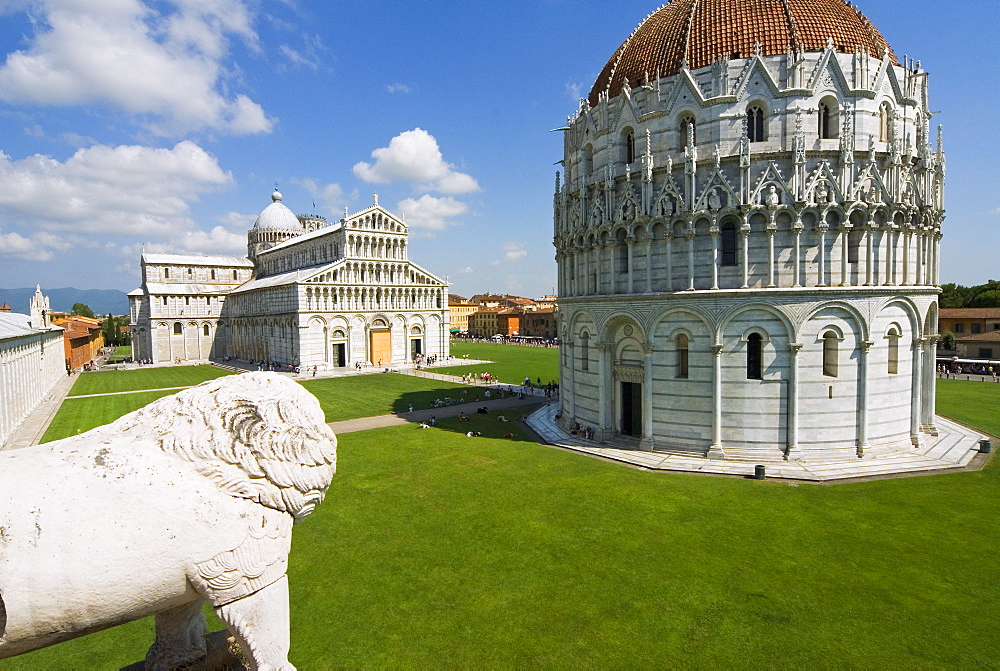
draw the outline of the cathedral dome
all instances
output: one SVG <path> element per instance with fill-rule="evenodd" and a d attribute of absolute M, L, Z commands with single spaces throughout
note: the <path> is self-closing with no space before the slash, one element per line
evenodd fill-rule
<path fill-rule="evenodd" d="M 649 80 L 678 74 L 684 62 L 692 70 L 707 66 L 718 60 L 748 58 L 755 53 L 755 43 L 759 43 L 761 56 L 783 55 L 792 50 L 807 52 L 823 51 L 830 39 L 837 52 L 852 53 L 859 47 L 878 59 L 887 53 L 894 64 L 898 64 L 890 47 L 876 27 L 854 6 L 844 0 L 672 0 L 648 16 L 618 49 L 604 67 L 589 95 L 590 106 L 597 106 L 600 93 L 607 91 L 609 99 L 619 95 L 626 84 L 633 87 L 644 84 Z"/>
<path fill-rule="evenodd" d="M 254 225 L 255 230 L 274 230 L 278 231 L 301 230 L 302 226 L 295 214 L 286 206 L 282 202 L 282 194 L 275 189 L 271 196 L 273 202 L 261 212 Z"/>

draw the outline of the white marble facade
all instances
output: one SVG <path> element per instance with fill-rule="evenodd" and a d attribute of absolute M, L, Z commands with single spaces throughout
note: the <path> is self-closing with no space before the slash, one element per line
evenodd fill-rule
<path fill-rule="evenodd" d="M 132 293 L 132 329 L 137 342 L 136 357 L 155 361 L 188 360 L 229 357 L 328 370 L 357 364 L 387 367 L 412 360 L 417 355 L 446 355 L 448 351 L 447 283 L 408 260 L 408 226 L 376 203 L 331 225 L 318 216 L 296 216 L 283 203 L 278 191 L 248 234 L 248 257 L 194 257 L 160 254 L 143 256 L 143 286 Z"/>
<path fill-rule="evenodd" d="M 685 57 L 668 76 L 620 75 L 630 62 L 650 64 L 629 48 L 645 48 L 658 33 L 647 26 L 669 26 L 671 5 L 698 5 L 688 0 L 676 0 L 648 17 L 616 54 L 565 129 L 564 182 L 557 176 L 554 222 L 560 285 L 562 424 L 592 427 L 598 439 L 617 445 L 739 459 L 834 459 L 910 448 L 934 429 L 934 358 L 945 157 L 939 130 L 936 147 L 930 147 L 927 75 L 916 62 L 898 63 L 886 44 L 881 54 L 860 46 L 833 43 L 770 53 L 760 45 L 776 42 L 773 35 L 743 36 L 755 47 L 692 69 Z M 757 30 L 753 17 L 781 1 L 769 0 L 763 8 L 741 0 L 749 17 L 742 30 Z M 687 49 L 729 35 L 721 28 L 718 35 L 688 35 Z M 818 12 L 809 30 L 823 31 L 824 14 Z M 694 22 L 710 33 L 719 21 Z M 860 32 L 873 31 L 858 12 Z"/>
<path fill-rule="evenodd" d="M 39 287 L 30 303 L 30 314 L 0 313 L 0 447 L 9 439 L 17 428 L 41 402 L 59 380 L 67 375 L 62 327 L 50 325 L 48 298 L 43 296 Z"/>

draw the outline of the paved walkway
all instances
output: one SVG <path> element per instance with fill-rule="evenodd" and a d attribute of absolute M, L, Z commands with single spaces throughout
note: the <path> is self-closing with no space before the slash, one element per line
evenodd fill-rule
<path fill-rule="evenodd" d="M 897 477 L 901 474 L 912 475 L 981 468 L 986 459 L 979 452 L 979 440 L 987 436 L 940 416 L 936 417 L 937 437 L 922 434 L 925 443 L 918 449 L 896 451 L 842 461 L 719 460 L 697 455 L 666 452 L 619 449 L 569 434 L 556 422 L 557 404 L 548 404 L 525 418 L 527 424 L 549 444 L 590 456 L 623 463 L 647 470 L 752 477 L 758 464 L 765 466 L 767 478 L 820 482 Z"/>
<path fill-rule="evenodd" d="M 515 396 L 502 399 L 492 399 L 423 410 L 415 410 L 411 413 L 391 414 L 333 422 L 329 423 L 335 434 L 340 434 L 399 425 L 410 423 L 429 422 L 432 417 L 441 418 L 458 416 L 461 411 L 467 414 L 475 414 L 477 408 L 485 406 L 489 408 L 491 414 L 495 414 L 499 411 L 509 408 L 520 407 L 527 405 L 535 405 L 546 402 L 544 396 L 525 396 L 521 399 Z"/>

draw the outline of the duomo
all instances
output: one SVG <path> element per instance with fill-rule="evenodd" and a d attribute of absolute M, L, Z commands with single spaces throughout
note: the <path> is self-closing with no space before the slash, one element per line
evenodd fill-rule
<path fill-rule="evenodd" d="M 559 419 L 565 428 L 590 426 L 598 440 L 623 447 L 729 459 L 818 461 L 858 459 L 912 450 L 937 433 L 934 410 L 935 352 L 945 157 L 940 129 L 932 138 L 928 78 L 920 63 L 898 55 L 858 8 L 842 0 L 673 0 L 647 16 L 612 56 L 564 129 L 564 176 L 555 183 L 554 232 L 559 276 L 562 398 Z"/>

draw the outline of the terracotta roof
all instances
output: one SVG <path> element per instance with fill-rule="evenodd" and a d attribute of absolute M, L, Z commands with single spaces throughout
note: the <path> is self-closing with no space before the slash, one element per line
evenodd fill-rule
<path fill-rule="evenodd" d="M 1000 308 L 942 308 L 939 312 L 939 319 L 953 319 L 957 318 L 974 319 L 996 319 L 1000 320 Z"/>
<path fill-rule="evenodd" d="M 607 90 L 610 98 L 620 94 L 626 80 L 633 88 L 651 79 L 678 74 L 685 59 L 691 70 L 706 66 L 723 58 L 731 59 L 748 58 L 753 55 L 755 41 L 760 43 L 762 56 L 784 55 L 792 46 L 806 52 L 822 52 L 830 37 L 837 52 L 853 53 L 858 46 L 867 48 L 872 55 L 879 58 L 887 51 L 893 63 L 898 63 L 888 43 L 874 25 L 854 6 L 843 0 L 672 0 L 648 16 L 619 48 L 604 67 L 589 95 L 590 106 L 596 106 L 600 92 Z"/>

